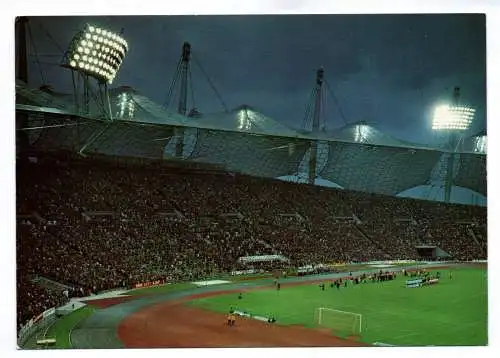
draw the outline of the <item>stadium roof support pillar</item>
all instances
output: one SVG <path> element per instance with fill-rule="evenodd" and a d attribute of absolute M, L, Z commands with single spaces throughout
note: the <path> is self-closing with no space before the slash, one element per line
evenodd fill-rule
<path fill-rule="evenodd" d="M 455 153 L 450 153 L 448 159 L 447 166 L 447 170 L 445 178 L 444 193 L 444 201 L 449 204 L 451 197 L 451 192 L 453 184 L 453 173 L 455 158 Z"/>
<path fill-rule="evenodd" d="M 187 41 L 183 45 L 181 59 L 181 85 L 179 102 L 178 107 L 178 113 L 184 116 L 186 115 L 187 105 L 187 98 L 188 76 L 189 64 L 190 60 L 191 50 L 191 46 Z"/>
<path fill-rule="evenodd" d="M 457 149 L 460 142 L 460 136 L 458 136 L 456 132 L 452 132 L 449 139 L 450 141 L 450 147 L 452 150 L 448 158 L 444 187 L 444 202 L 449 203 L 451 199 L 451 193 L 453 185 L 454 173 L 454 167 Z M 457 106 L 459 105 L 460 95 L 460 87 L 455 87 L 454 90 L 453 97 L 454 105 Z"/>
<path fill-rule="evenodd" d="M 312 129 L 312 133 L 317 135 L 319 132 L 320 123 L 321 109 L 322 97 L 321 99 L 323 81 L 324 77 L 324 69 L 321 67 L 317 72 L 315 90 L 315 105 L 313 114 Z M 308 183 L 312 185 L 315 183 L 316 174 L 317 160 L 318 143 L 317 139 L 312 139 L 310 145 L 310 155 L 308 175 Z"/>
<path fill-rule="evenodd" d="M 180 74 L 181 80 L 180 95 L 178 107 L 178 113 L 185 117 L 187 108 L 187 97 L 188 81 L 189 65 L 191 53 L 191 46 L 188 42 L 184 42 L 182 49 L 181 61 Z M 176 157 L 181 158 L 183 157 L 184 145 L 184 128 L 180 127 L 176 129 L 176 141 L 175 152 Z"/>

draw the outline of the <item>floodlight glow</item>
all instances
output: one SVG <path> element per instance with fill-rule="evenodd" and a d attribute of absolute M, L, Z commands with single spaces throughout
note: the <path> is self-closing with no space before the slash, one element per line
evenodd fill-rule
<path fill-rule="evenodd" d="M 238 123 L 239 121 L 238 129 L 245 130 L 250 130 L 252 127 L 252 122 L 250 117 L 251 115 L 251 111 L 247 109 L 243 109 L 238 112 L 237 117 L 238 115 Z"/>
<path fill-rule="evenodd" d="M 119 113 L 118 111 L 117 117 L 122 119 L 126 118 L 130 119 L 134 117 L 135 109 L 135 104 L 132 97 L 125 92 L 121 93 L 118 97 L 118 103 Z"/>
<path fill-rule="evenodd" d="M 68 52 L 66 65 L 78 71 L 95 78 L 102 83 L 106 82 L 111 84 L 119 69 L 128 50 L 127 42 L 119 35 L 103 29 L 88 25 L 88 26 L 74 37 L 72 44 Z"/>
<path fill-rule="evenodd" d="M 355 142 L 363 143 L 368 141 L 369 131 L 370 133 L 370 127 L 366 125 L 356 125 L 355 128 L 354 138 Z"/>
<path fill-rule="evenodd" d="M 479 136 L 474 138 L 474 152 L 482 153 L 486 153 L 487 143 L 487 137 L 485 136 Z"/>
<path fill-rule="evenodd" d="M 432 129 L 435 130 L 451 130 L 460 131 L 467 130 L 470 126 L 474 117 L 475 113 L 475 109 L 467 107 L 461 106 L 454 106 L 442 105 L 435 108 Z"/>

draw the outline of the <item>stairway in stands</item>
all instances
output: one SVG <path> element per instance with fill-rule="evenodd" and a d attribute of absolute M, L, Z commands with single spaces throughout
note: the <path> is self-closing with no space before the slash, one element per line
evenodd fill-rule
<path fill-rule="evenodd" d="M 381 254 L 382 252 L 386 258 L 391 258 L 387 251 L 378 241 L 371 238 L 364 231 L 359 225 L 355 225 L 356 230 L 361 234 L 361 236 L 370 242 L 376 247 L 380 250 Z"/>

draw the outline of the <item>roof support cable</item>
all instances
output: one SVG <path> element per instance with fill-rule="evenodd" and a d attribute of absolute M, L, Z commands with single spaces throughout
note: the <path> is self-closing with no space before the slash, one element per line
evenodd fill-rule
<path fill-rule="evenodd" d="M 28 23 L 27 27 L 30 40 L 30 42 L 34 50 L 35 54 L 35 60 L 37 64 L 38 70 L 39 68 L 39 73 L 41 78 L 42 84 L 46 84 L 45 78 L 43 72 L 39 58 L 38 53 L 33 36 L 32 35 L 31 27 Z"/>
<path fill-rule="evenodd" d="M 167 94 L 167 97 L 164 103 L 164 108 L 168 108 L 172 100 L 173 92 L 174 90 L 179 77 L 181 65 L 182 65 L 182 57 L 178 62 L 174 75 Z"/>
<path fill-rule="evenodd" d="M 189 72 L 189 80 L 191 96 L 192 105 L 192 109 L 195 109 L 196 107 L 194 91 L 194 87 L 192 77 L 192 72 L 190 66 L 188 70 Z"/>
<path fill-rule="evenodd" d="M 38 23 L 39 27 L 44 31 L 47 36 L 55 45 L 62 54 L 63 54 L 66 52 L 55 40 L 51 35 L 47 29 L 40 23 Z"/>
<path fill-rule="evenodd" d="M 225 103 L 220 94 L 217 90 L 215 86 L 208 75 L 204 70 L 200 63 L 193 54 L 192 57 L 193 60 L 200 69 L 203 74 L 206 78 L 209 84 L 214 92 L 218 98 L 220 102 L 226 113 L 230 112 L 229 111 Z"/>
<path fill-rule="evenodd" d="M 337 99 L 332 90 L 327 80 L 323 81 L 325 82 L 327 89 L 329 92 L 331 96 L 332 96 L 339 111 L 339 113 L 346 126 L 348 123 L 348 122 Z"/>
<path fill-rule="evenodd" d="M 309 97 L 309 101 L 307 103 L 304 115 L 303 124 L 303 129 L 306 130 L 311 122 L 311 116 L 310 116 L 313 100 L 315 93 L 315 89 L 313 88 Z"/>

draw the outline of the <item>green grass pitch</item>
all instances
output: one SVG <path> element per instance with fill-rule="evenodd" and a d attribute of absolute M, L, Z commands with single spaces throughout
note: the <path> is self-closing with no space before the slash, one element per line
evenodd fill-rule
<path fill-rule="evenodd" d="M 453 279 L 449 279 L 449 269 L 441 269 L 442 279 L 437 285 L 419 288 L 404 288 L 405 277 L 400 276 L 396 280 L 382 283 L 370 283 L 341 287 L 340 291 L 329 287 L 324 291 L 320 290 L 317 283 L 298 286 L 283 287 L 280 291 L 269 289 L 245 292 L 241 301 L 234 293 L 194 300 L 187 304 L 224 313 L 231 307 L 250 312 L 255 315 L 275 315 L 278 324 L 299 324 L 308 327 L 315 327 L 315 308 L 323 307 L 362 314 L 363 330 L 360 340 L 369 343 L 380 342 L 401 346 L 420 346 L 433 345 L 437 346 L 464 345 L 472 346 L 487 345 L 487 270 L 479 268 L 453 268 Z"/>

